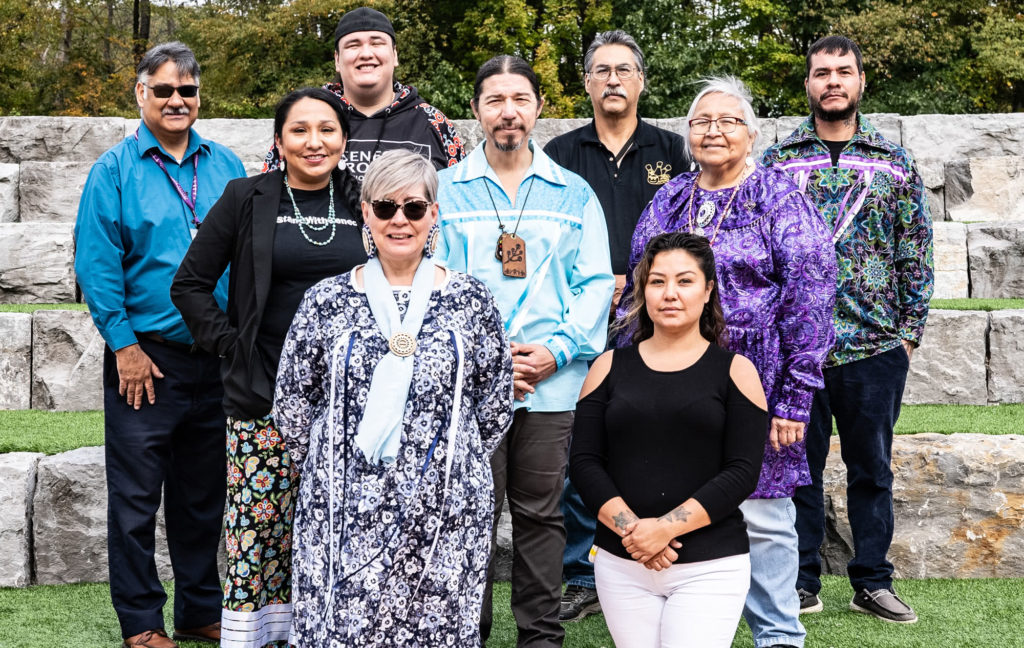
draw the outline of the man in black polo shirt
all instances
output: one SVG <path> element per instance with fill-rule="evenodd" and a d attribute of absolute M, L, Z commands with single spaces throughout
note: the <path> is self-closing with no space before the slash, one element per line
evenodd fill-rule
<path fill-rule="evenodd" d="M 595 116 L 591 123 L 551 140 L 544 150 L 555 162 L 584 178 L 595 192 L 603 208 L 608 230 L 612 267 L 616 282 L 612 313 L 616 308 L 624 285 L 632 235 L 642 211 L 660 187 L 672 177 L 690 169 L 691 161 L 685 151 L 683 139 L 678 135 L 646 123 L 637 116 L 637 102 L 646 85 L 643 54 L 633 38 L 622 30 L 611 30 L 597 35 L 584 56 L 585 87 L 592 101 Z M 560 621 L 575 621 L 600 611 L 592 565 L 589 559 L 596 523 L 567 478 L 562 503 L 567 537 L 563 563 L 563 579 L 568 583 L 561 602 Z"/>

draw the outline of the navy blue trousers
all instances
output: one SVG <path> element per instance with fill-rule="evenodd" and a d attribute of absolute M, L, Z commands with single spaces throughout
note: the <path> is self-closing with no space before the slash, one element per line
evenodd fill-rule
<path fill-rule="evenodd" d="M 891 468 L 893 429 L 899 414 L 909 363 L 905 350 L 901 347 L 859 361 L 824 369 L 825 387 L 816 392 L 806 436 L 807 455 L 812 483 L 797 489 L 793 500 L 796 507 L 796 527 L 799 538 L 800 566 L 797 587 L 817 594 L 820 590 L 821 559 L 819 551 L 824 538 L 825 518 L 822 478 L 832 434 L 832 421 L 834 417 L 840 440 L 841 455 L 847 470 L 847 492 L 848 512 L 854 543 L 854 556 L 848 564 L 848 576 L 854 590 L 891 588 L 893 567 L 887 558 L 894 527 L 892 492 L 893 474 Z"/>
<path fill-rule="evenodd" d="M 174 623 L 177 628 L 197 628 L 220 620 L 222 591 L 216 563 L 226 492 L 225 419 L 221 405 L 222 391 L 219 375 L 219 358 L 203 353 L 193 354 L 144 339 L 139 343 L 166 378 L 155 380 L 156 404 L 145 403 L 136 412 L 118 392 L 119 379 L 114 354 L 107 348 L 104 360 L 105 452 L 108 497 L 107 528 L 109 574 L 112 600 L 124 637 L 165 626 L 162 610 L 167 598 L 158 576 L 154 556 L 156 515 L 163 490 L 168 547 L 175 581 Z"/>

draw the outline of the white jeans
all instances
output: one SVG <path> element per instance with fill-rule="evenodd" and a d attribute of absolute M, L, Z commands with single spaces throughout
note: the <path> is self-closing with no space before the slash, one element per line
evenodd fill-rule
<path fill-rule="evenodd" d="M 676 564 L 659 572 L 647 569 L 638 562 L 621 558 L 604 551 L 599 551 L 595 561 L 596 585 L 606 623 L 617 648 L 729 648 L 734 636 L 750 583 L 750 560 L 747 554 L 694 563 Z"/>

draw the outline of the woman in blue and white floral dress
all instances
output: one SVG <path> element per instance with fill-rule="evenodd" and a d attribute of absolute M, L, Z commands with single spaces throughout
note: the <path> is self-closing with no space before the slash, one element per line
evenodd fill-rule
<path fill-rule="evenodd" d="M 296 505 L 294 538 L 292 643 L 303 647 L 378 646 L 479 646 L 479 619 L 490 547 L 494 490 L 489 460 L 512 420 L 512 363 L 500 316 L 488 290 L 476 279 L 435 265 L 429 258 L 436 231 L 436 172 L 427 160 L 410 152 L 392 151 L 373 161 L 365 177 L 362 198 L 370 261 L 348 273 L 321 282 L 308 291 L 294 319 L 282 353 L 275 400 L 275 416 L 302 479 Z"/>

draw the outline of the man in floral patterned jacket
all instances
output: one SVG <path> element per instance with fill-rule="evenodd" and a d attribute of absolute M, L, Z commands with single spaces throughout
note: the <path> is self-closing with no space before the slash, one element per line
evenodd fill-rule
<path fill-rule="evenodd" d="M 932 225 L 921 176 L 908 152 L 885 138 L 857 111 L 865 84 L 860 48 L 851 40 L 836 35 L 816 41 L 808 51 L 805 85 L 812 114 L 791 135 L 764 153 L 764 163 L 790 172 L 830 225 L 839 269 L 834 317 L 836 342 L 824 369 L 825 387 L 816 393 L 807 434 L 807 454 L 813 484 L 798 488 L 795 495 L 801 570 L 796 584 L 801 600 L 801 612 L 820 612 L 820 547 L 825 532 L 822 479 L 834 417 L 848 474 L 847 499 L 855 554 L 847 570 L 855 593 L 850 608 L 895 623 L 914 623 L 918 616 L 892 590 L 893 565 L 886 558 L 893 534 L 891 447 L 910 359 L 921 339 L 933 290 Z"/>

